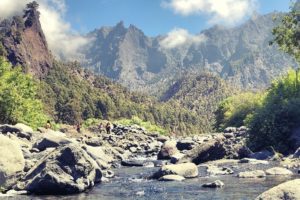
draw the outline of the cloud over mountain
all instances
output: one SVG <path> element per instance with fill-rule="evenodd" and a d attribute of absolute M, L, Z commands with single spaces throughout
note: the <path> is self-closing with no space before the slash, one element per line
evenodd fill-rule
<path fill-rule="evenodd" d="M 194 35 L 190 34 L 187 30 L 179 28 L 176 28 L 167 34 L 167 36 L 160 41 L 160 45 L 162 48 L 169 49 L 174 48 L 187 44 L 199 44 L 205 41 L 206 39 L 205 35 L 199 34 L 201 35 Z"/>
<path fill-rule="evenodd" d="M 66 7 L 65 0 L 36 0 L 39 4 L 40 18 L 41 24 L 47 40 L 49 46 L 53 53 L 60 58 L 66 58 L 70 59 L 75 58 L 78 56 L 77 52 L 81 47 L 90 42 L 91 41 L 83 37 L 78 34 L 72 29 L 70 24 L 64 20 L 64 15 L 66 11 Z M 10 17 L 17 14 L 21 14 L 27 3 L 31 2 L 33 0 L 0 0 L 0 18 L 5 18 Z"/>

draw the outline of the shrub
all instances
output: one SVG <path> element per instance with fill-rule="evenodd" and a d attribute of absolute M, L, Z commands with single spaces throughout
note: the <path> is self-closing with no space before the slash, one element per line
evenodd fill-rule
<path fill-rule="evenodd" d="M 135 116 L 134 116 L 130 119 L 122 119 L 114 122 L 114 123 L 124 125 L 130 126 L 131 125 L 136 125 L 142 127 L 144 127 L 147 131 L 152 132 L 157 132 L 163 135 L 167 133 L 167 131 L 166 130 L 162 128 L 152 124 L 149 122 L 141 120 L 139 117 Z"/>
<path fill-rule="evenodd" d="M 293 129 L 299 127 L 300 117 L 300 92 L 299 79 L 298 72 L 294 70 L 290 70 L 287 75 L 278 80 L 274 82 L 269 90 L 268 90 L 262 106 L 255 114 L 252 119 L 250 125 L 250 134 L 249 143 L 251 147 L 255 150 L 259 150 L 267 146 L 273 146 L 277 150 L 281 152 L 286 153 L 290 148 L 290 142 L 288 139 L 291 134 Z"/>
<path fill-rule="evenodd" d="M 47 116 L 43 114 L 43 106 L 40 100 L 37 99 L 37 85 L 31 77 L 22 73 L 21 68 L 12 68 L 11 64 L 7 62 L 4 58 L 0 58 L 0 123 L 9 123 L 13 124 L 19 122 L 27 124 L 35 128 L 39 126 L 44 125 L 47 120 Z"/>
<path fill-rule="evenodd" d="M 253 115 L 256 111 L 261 105 L 262 103 L 263 97 L 264 96 L 259 93 L 245 92 L 247 93 L 242 93 L 228 98 L 221 102 L 216 112 L 215 111 L 216 119 L 215 128 L 219 131 L 223 131 L 225 128 L 230 126 L 239 127 L 243 125 L 248 125 Z"/>

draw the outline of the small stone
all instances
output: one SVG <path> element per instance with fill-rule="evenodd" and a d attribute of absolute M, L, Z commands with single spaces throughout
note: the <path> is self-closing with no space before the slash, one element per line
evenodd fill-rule
<path fill-rule="evenodd" d="M 132 146 L 132 147 L 129 148 L 129 151 L 133 153 L 136 153 L 137 152 L 137 148 Z"/>
<path fill-rule="evenodd" d="M 166 175 L 164 176 L 160 178 L 159 177 L 159 181 L 182 181 L 186 179 L 182 176 L 178 175 Z"/>
<path fill-rule="evenodd" d="M 136 192 L 136 195 L 139 196 L 144 196 L 145 194 L 145 192 L 143 191 L 140 191 Z"/>
<path fill-rule="evenodd" d="M 222 181 L 218 180 L 215 181 L 210 183 L 203 184 L 202 187 L 215 188 L 220 188 L 224 186 L 224 183 Z"/>
<path fill-rule="evenodd" d="M 266 175 L 264 171 L 260 170 L 256 170 L 252 171 L 240 172 L 238 175 L 239 178 L 262 178 L 266 177 Z"/>
<path fill-rule="evenodd" d="M 266 174 L 269 175 L 293 175 L 293 172 L 285 168 L 277 167 L 276 167 L 266 170 Z"/>

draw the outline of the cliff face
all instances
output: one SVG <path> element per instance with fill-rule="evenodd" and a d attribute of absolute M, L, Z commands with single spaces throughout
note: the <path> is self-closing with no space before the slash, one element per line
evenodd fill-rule
<path fill-rule="evenodd" d="M 0 24 L 0 40 L 5 50 L 5 54 L 9 61 L 14 65 L 19 65 L 23 66 L 25 71 L 31 74 L 37 78 L 43 78 L 47 73 L 49 69 L 53 64 L 53 58 L 49 50 L 44 33 L 43 33 L 39 19 L 39 13 L 37 10 L 38 5 L 34 3 L 30 3 L 24 11 L 24 16 L 15 16 L 11 19 L 3 20 Z"/>
<path fill-rule="evenodd" d="M 157 94 L 157 90 L 161 90 L 183 75 L 191 72 L 197 74 L 203 71 L 208 71 L 225 79 L 242 88 L 251 89 L 259 89 L 268 86 L 273 78 L 278 76 L 291 67 L 297 66 L 291 57 L 279 51 L 276 46 L 269 46 L 269 42 L 272 38 L 272 30 L 276 24 L 273 20 L 273 16 L 281 17 L 283 13 L 270 13 L 272 14 L 254 16 L 243 24 L 237 27 L 231 28 L 216 26 L 202 32 L 206 37 L 206 41 L 197 45 L 193 44 L 189 44 L 171 49 L 165 49 L 161 47 L 160 42 L 165 36 L 151 37 L 144 35 L 142 31 L 131 25 L 128 29 L 121 23 L 113 27 L 105 27 L 92 32 L 86 37 L 92 37 L 97 39 L 83 52 L 87 61 L 83 63 L 86 67 L 114 79 L 133 90 L 145 91 Z"/>

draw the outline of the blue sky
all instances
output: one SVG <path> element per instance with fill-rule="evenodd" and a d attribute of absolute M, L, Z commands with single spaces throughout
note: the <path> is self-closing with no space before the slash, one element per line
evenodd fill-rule
<path fill-rule="evenodd" d="M 125 25 L 133 24 L 144 31 L 146 35 L 153 36 L 166 34 L 175 28 L 180 28 L 185 29 L 194 34 L 215 24 L 209 22 L 211 16 L 202 12 L 185 15 L 176 13 L 173 8 L 162 6 L 163 0 L 84 0 L 66 0 L 67 9 L 65 16 L 65 20 L 70 23 L 73 29 L 81 33 L 85 33 L 102 26 L 112 26 L 121 20 L 124 21 Z M 256 11 L 261 14 L 269 13 L 275 10 L 278 11 L 289 11 L 290 0 L 256 0 Z M 232 26 L 236 25 L 249 17 L 247 16 L 238 22 L 230 24 Z M 216 2 L 221 0 L 211 0 Z"/>

